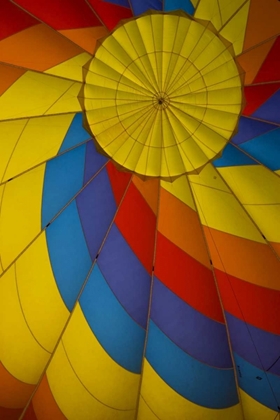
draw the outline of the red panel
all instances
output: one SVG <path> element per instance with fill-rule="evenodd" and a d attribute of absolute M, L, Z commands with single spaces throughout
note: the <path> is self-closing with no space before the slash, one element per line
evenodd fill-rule
<path fill-rule="evenodd" d="M 121 20 L 126 19 L 133 17 L 131 10 L 117 5 L 104 2 L 101 0 L 86 0 L 92 7 L 100 17 L 101 21 L 106 25 L 109 30 L 112 30 Z"/>
<path fill-rule="evenodd" d="M 224 319 L 212 271 L 187 254 L 167 239 L 162 234 L 158 233 L 157 240 L 156 254 L 155 275 L 171 290 L 187 303 L 205 315 L 219 322 L 224 322 Z"/>
<path fill-rule="evenodd" d="M 23 418 L 23 420 L 38 420 L 36 416 L 34 411 L 32 403 L 31 405 L 30 403 L 27 409 Z"/>
<path fill-rule="evenodd" d="M 22 409 L 11 409 L 3 407 L 0 407 L 0 419 L 3 420 L 17 420 L 19 419 L 22 412 Z"/>
<path fill-rule="evenodd" d="M 108 162 L 107 166 L 106 167 L 111 184 L 113 192 L 117 204 L 118 206 L 120 202 L 131 178 L 132 174 L 124 172 L 118 170 L 112 162 Z"/>
<path fill-rule="evenodd" d="M 236 317 L 253 325 L 259 328 L 276 334 L 280 334 L 280 292 L 255 285 L 236 278 L 225 273 L 219 270 L 215 270 L 223 304 L 225 310 L 229 312 Z"/>
<path fill-rule="evenodd" d="M 39 23 L 39 22 L 28 14 L 23 11 L 13 4 L 8 0 L 0 0 L 0 40 L 5 38 Z"/>
<path fill-rule="evenodd" d="M 257 83 L 276 81 L 280 81 L 280 37 L 278 37 L 270 51 L 256 78 L 254 82 Z M 279 29 L 280 27 L 280 21 L 279 23 Z"/>
<path fill-rule="evenodd" d="M 41 21 L 58 30 L 80 28 L 96 26 L 101 26 L 100 21 L 84 0 L 46 0 L 42 1 L 34 0 L 14 0 L 14 2 L 35 16 Z"/>
<path fill-rule="evenodd" d="M 147 270 L 150 273 L 152 269 L 154 250 L 154 246 L 156 223 L 156 217 L 155 215 L 143 197 L 139 192 L 133 183 L 131 183 L 116 217 L 115 223 L 130 246 L 139 259 Z"/>
<path fill-rule="evenodd" d="M 246 105 L 243 111 L 243 115 L 248 116 L 252 114 L 267 100 L 280 88 L 280 83 L 271 83 L 273 84 L 258 85 L 245 87 L 244 89 L 246 101 Z"/>

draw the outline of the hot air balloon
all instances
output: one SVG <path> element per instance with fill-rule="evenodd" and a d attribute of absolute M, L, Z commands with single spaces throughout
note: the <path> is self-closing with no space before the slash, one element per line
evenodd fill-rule
<path fill-rule="evenodd" d="M 275 420 L 280 418 L 280 28 L 280 3 L 274 0 L 56 0 L 0 0 L 0 391 L 0 418 L 4 420 L 202 420 Z"/>

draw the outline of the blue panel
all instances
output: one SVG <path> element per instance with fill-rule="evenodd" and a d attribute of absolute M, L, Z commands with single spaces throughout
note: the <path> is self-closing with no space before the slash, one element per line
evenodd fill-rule
<path fill-rule="evenodd" d="M 132 318 L 144 328 L 146 328 L 151 282 L 150 276 L 127 243 L 114 223 L 111 229 L 100 255 L 98 262 L 99 267 L 110 287 L 120 302 Z"/>
<path fill-rule="evenodd" d="M 254 139 L 243 144 L 240 147 L 256 159 L 272 170 L 274 171 L 280 169 L 280 129 L 278 128 Z M 279 107 L 280 110 L 280 104 Z"/>
<path fill-rule="evenodd" d="M 275 94 L 260 107 L 258 109 L 253 115 L 255 117 L 260 119 L 277 123 L 280 123 L 280 111 L 279 113 L 280 105 L 280 90 L 278 90 Z"/>
<path fill-rule="evenodd" d="M 128 0 L 102 0 L 105 2 L 109 3 L 114 4 L 128 8 L 130 8 L 130 4 Z"/>
<path fill-rule="evenodd" d="M 241 388 L 252 397 L 259 402 L 264 405 L 278 412 L 280 404 L 280 377 L 269 373 L 265 373 L 264 371 L 259 369 L 247 362 L 242 358 L 235 353 L 234 352 L 234 357 L 237 369 L 238 382 Z"/>
<path fill-rule="evenodd" d="M 190 0 L 165 0 L 164 5 L 164 11 L 168 11 L 179 10 L 179 9 L 183 10 L 187 13 L 191 15 L 193 15 L 194 11 L 195 10 L 193 5 Z"/>
<path fill-rule="evenodd" d="M 79 195 L 77 198 L 77 203 L 79 214 L 91 257 L 94 260 L 103 240 L 116 212 L 116 205 L 106 168 L 104 168 L 89 184 Z"/>
<path fill-rule="evenodd" d="M 143 351 L 145 336 L 145 331 L 133 321 L 115 297 L 102 275 L 97 265 L 95 265 L 94 269 L 84 290 L 80 301 L 81 307 L 90 326 L 96 337 L 107 352 L 116 362 L 126 369 L 135 373 L 140 373 L 141 369 Z"/>
<path fill-rule="evenodd" d="M 227 324 L 229 329 L 231 344 L 234 352 L 252 364 L 261 369 L 269 370 L 272 373 L 280 375 L 280 364 L 276 362 L 279 358 L 280 348 L 280 336 L 260 329 L 253 326 L 242 321 L 230 314 L 226 313 Z"/>
<path fill-rule="evenodd" d="M 42 211 L 42 227 L 44 227 L 68 202 L 82 187 L 83 183 L 86 145 L 81 145 L 81 146 L 49 161 L 46 166 L 43 194 Z"/>
<path fill-rule="evenodd" d="M 225 148 L 222 154 L 222 157 L 214 161 L 213 162 L 214 166 L 217 167 L 237 166 L 244 165 L 258 165 L 256 164 L 258 163 L 251 159 L 245 154 L 229 143 Z"/>
<path fill-rule="evenodd" d="M 242 117 L 241 115 L 238 126 L 238 133 L 232 138 L 231 142 L 237 145 L 238 145 L 259 136 L 270 131 L 275 129 L 275 125 L 263 122 L 247 117 Z"/>
<path fill-rule="evenodd" d="M 91 137 L 87 131 L 83 128 L 82 113 L 77 113 L 74 118 L 70 126 L 63 142 L 59 151 L 59 153 L 60 153 L 81 143 L 82 143 L 87 140 Z"/>
<path fill-rule="evenodd" d="M 86 148 L 85 169 L 84 180 L 84 184 L 88 182 L 108 160 L 108 158 L 98 152 L 97 151 L 95 145 L 93 141 L 91 141 L 87 143 Z"/>
<path fill-rule="evenodd" d="M 149 329 L 148 342 L 146 356 L 149 362 L 166 383 L 182 396 L 191 401 L 199 405 L 211 408 L 226 408 L 234 405 L 238 403 L 238 398 L 236 390 L 234 374 L 233 369 L 217 369 L 197 361 L 185 353 L 163 334 L 157 326 L 150 320 Z"/>
<path fill-rule="evenodd" d="M 133 14 L 137 16 L 151 9 L 154 10 L 161 10 L 161 12 L 163 8 L 162 1 L 160 0 L 140 0 L 142 1 L 136 0 L 130 0 L 132 6 L 133 12 Z"/>
<path fill-rule="evenodd" d="M 231 356 L 229 351 L 227 335 L 225 325 L 211 319 L 197 311 L 182 300 L 158 280 L 155 277 L 152 297 L 151 317 L 160 329 L 178 346 L 196 359 L 201 361 L 209 365 L 222 368 L 232 368 L 232 363 Z"/>
<path fill-rule="evenodd" d="M 75 201 L 73 201 L 47 229 L 46 232 L 49 254 L 52 267 L 55 279 L 62 297 L 66 305 L 71 312 L 77 297 L 89 271 L 91 265 L 91 261 L 85 241 Z"/>

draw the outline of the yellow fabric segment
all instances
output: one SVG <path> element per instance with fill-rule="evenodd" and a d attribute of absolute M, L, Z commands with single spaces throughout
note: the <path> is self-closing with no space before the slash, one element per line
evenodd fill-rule
<path fill-rule="evenodd" d="M 62 77 L 66 79 L 69 79 L 82 82 L 83 80 L 83 66 L 91 59 L 91 55 L 87 53 L 82 53 L 64 62 L 56 66 L 51 68 L 44 72 L 53 75 Z"/>
<path fill-rule="evenodd" d="M 200 0 L 194 15 L 196 18 L 206 20 L 211 22 L 220 34 L 232 43 L 236 54 L 241 54 L 246 30 L 246 25 L 250 4 L 250 0 Z"/>
<path fill-rule="evenodd" d="M 196 210 L 196 208 L 194 204 L 192 194 L 191 192 L 189 183 L 186 176 L 183 176 L 178 178 L 171 183 L 163 180 L 161 182 L 161 187 L 168 191 L 169 192 L 181 201 L 190 207 L 194 210 Z"/>
<path fill-rule="evenodd" d="M 13 121 L 7 121 L 0 123 L 0 178 L 2 182 L 11 178 L 55 156 L 59 150 L 75 114 L 64 114 L 66 115 L 49 116 Z"/>
<path fill-rule="evenodd" d="M 85 387 L 95 398 L 106 406 L 120 410 L 135 410 L 139 388 L 140 375 L 129 372 L 116 363 L 106 352 L 95 337 L 85 318 L 79 305 L 78 304 L 63 337 L 63 344 L 71 365 L 79 379 Z"/>
<path fill-rule="evenodd" d="M 236 198 L 225 185 L 218 172 L 210 164 L 197 175 L 189 176 L 198 211 L 200 216 L 201 222 L 205 225 L 224 232 L 263 243 L 265 243 L 265 241 L 243 208 Z M 222 188 L 219 187 L 222 183 Z"/>
<path fill-rule="evenodd" d="M 40 344 L 51 353 L 55 346 L 69 315 L 69 313 L 59 293 L 53 274 L 48 252 L 45 231 L 38 238 L 23 254 L 16 262 L 16 269 L 18 285 L 18 291 L 21 298 L 21 304 L 26 320 L 33 335 Z"/>
<path fill-rule="evenodd" d="M 29 326 L 25 318 L 25 314 L 21 305 L 21 296 L 17 287 L 16 270 L 14 264 L 2 277 L 0 283 L 0 333 L 1 337 L 0 348 L 0 359 L 7 370 L 18 379 L 29 384 L 36 384 L 51 354 L 45 350 L 36 340 L 29 328 Z"/>
<path fill-rule="evenodd" d="M 254 420 L 258 419 L 265 420 L 278 420 L 279 416 L 280 415 L 276 412 L 261 404 L 246 393 L 240 388 L 239 389 L 239 393 L 245 420 Z"/>
<path fill-rule="evenodd" d="M 185 15 L 173 13 L 169 14 L 156 14 L 146 15 L 124 24 L 104 40 L 89 65 L 84 92 L 84 103 L 88 123 L 99 145 L 115 162 L 129 170 L 142 175 L 172 180 L 179 175 L 201 168 L 224 148 L 237 124 L 242 103 L 241 82 L 238 69 L 228 46 L 209 28 Z"/>
<path fill-rule="evenodd" d="M 263 166 L 245 165 L 247 166 L 237 166 L 218 169 L 222 176 L 238 199 L 247 211 L 261 231 L 269 241 L 276 242 L 280 242 L 280 178 Z"/>
<path fill-rule="evenodd" d="M 141 389 L 141 395 L 154 414 L 161 420 L 199 420 L 203 419 L 214 420 L 243 420 L 240 404 L 227 409 L 209 409 L 195 404 L 187 400 L 177 393 L 165 383 L 145 359 L 143 378 Z M 138 420 L 151 420 L 155 419 L 152 415 L 147 418 L 143 415 L 149 411 L 140 406 L 144 403 L 142 399 L 140 399 L 140 405 Z"/>
<path fill-rule="evenodd" d="M 47 376 L 50 388 L 55 399 L 60 409 L 68 420 L 94 420 L 98 419 L 115 420 L 134 420 L 135 416 L 135 410 L 130 410 L 126 411 L 114 409 L 103 404 L 91 394 L 81 382 L 69 361 L 66 354 L 62 343 L 60 343 L 56 350 L 55 354 L 47 370 Z M 91 358 L 97 359 L 95 355 L 91 353 Z"/>
<path fill-rule="evenodd" d="M 47 114 L 65 113 L 76 112 L 80 112 L 81 108 L 78 97 L 82 84 L 57 77 L 28 71 L 23 75 L 0 97 L 0 120 L 13 119 L 35 116 L 41 116 Z"/>
<path fill-rule="evenodd" d="M 9 182 L 4 187 L 4 191 L 2 197 L 1 208 L 0 231 L 0 252 L 2 264 L 4 269 L 22 252 L 39 233 L 41 229 L 41 208 L 43 184 L 45 168 L 44 164 Z"/>

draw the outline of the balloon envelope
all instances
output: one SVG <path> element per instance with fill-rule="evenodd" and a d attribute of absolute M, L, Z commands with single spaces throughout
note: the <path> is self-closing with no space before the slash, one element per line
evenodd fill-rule
<path fill-rule="evenodd" d="M 2 0 L 0 7 L 0 380 L 0 418 L 34 420 L 88 420 L 223 419 L 242 420 L 278 418 L 280 407 L 280 178 L 280 73 L 279 2 L 211 0 L 128 0 L 49 0 L 43 3 L 32 0 Z"/>

